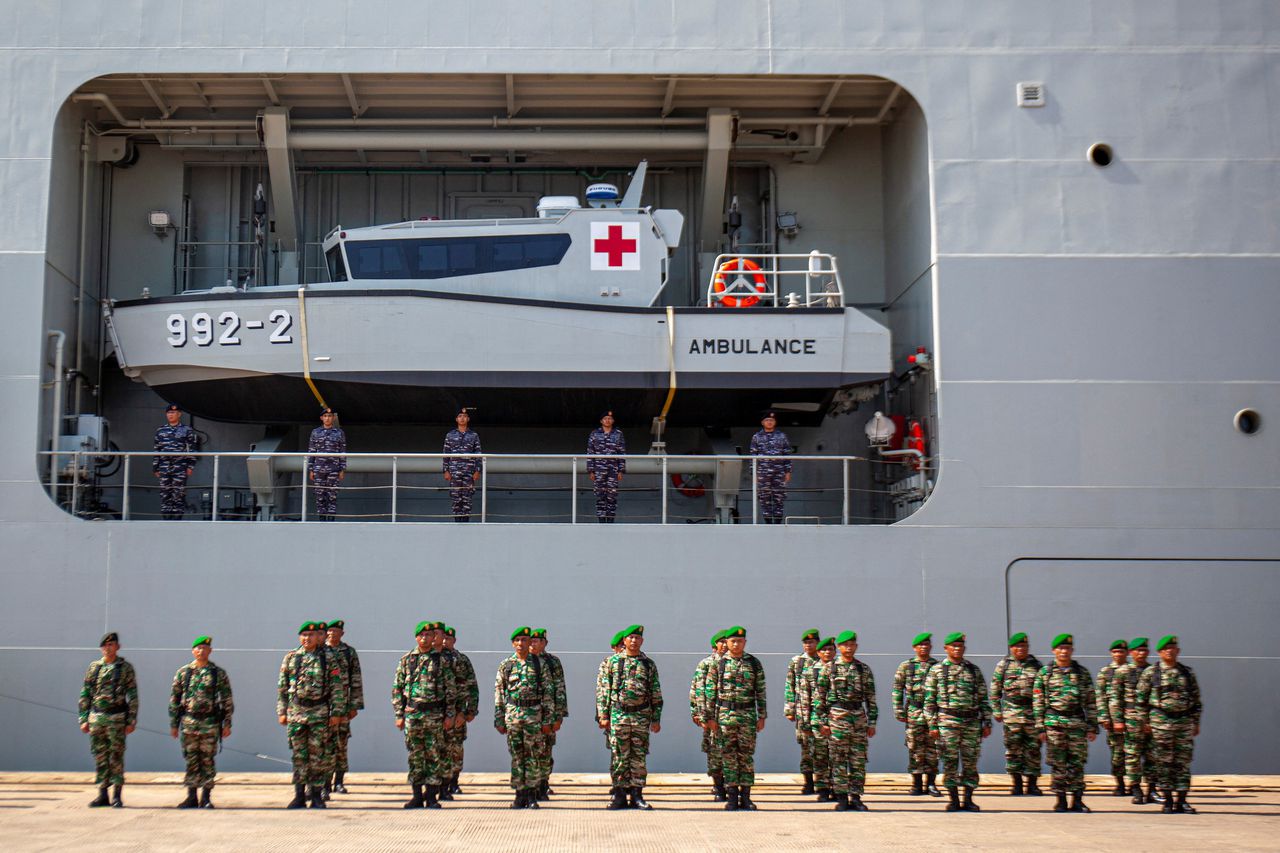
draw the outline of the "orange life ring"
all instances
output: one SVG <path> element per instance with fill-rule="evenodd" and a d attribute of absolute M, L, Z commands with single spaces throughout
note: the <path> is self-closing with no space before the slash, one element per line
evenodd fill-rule
<path fill-rule="evenodd" d="M 758 264 L 747 258 L 739 257 L 728 260 L 721 265 L 714 279 L 713 292 L 717 294 L 723 294 L 726 290 L 725 273 L 737 271 L 754 271 L 753 279 L 757 292 L 763 295 L 766 291 L 766 279 Z M 760 297 L 755 295 L 740 297 L 732 295 L 723 295 L 718 299 L 719 303 L 731 308 L 742 307 L 752 307 L 760 302 Z"/>
<path fill-rule="evenodd" d="M 676 473 L 672 473 L 670 477 L 673 486 L 678 492 L 686 497 L 693 498 L 699 498 L 705 496 L 705 487 L 701 479 L 698 475 L 683 475 Z"/>

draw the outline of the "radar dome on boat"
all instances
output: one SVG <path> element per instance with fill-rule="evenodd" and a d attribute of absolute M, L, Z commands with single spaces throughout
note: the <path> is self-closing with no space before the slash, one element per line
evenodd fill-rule
<path fill-rule="evenodd" d="M 540 199 L 537 206 L 538 217 L 544 219 L 561 217 L 571 211 L 581 209 L 581 204 L 575 196 L 547 196 Z"/>
<path fill-rule="evenodd" d="M 586 191 L 586 199 L 593 208 L 612 207 L 617 206 L 620 196 L 617 186 L 613 184 L 600 182 L 589 185 Z"/>

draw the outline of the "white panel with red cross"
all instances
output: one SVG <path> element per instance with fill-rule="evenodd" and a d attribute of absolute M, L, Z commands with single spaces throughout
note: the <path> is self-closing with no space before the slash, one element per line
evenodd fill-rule
<path fill-rule="evenodd" d="M 641 269 L 640 252 L 640 222 L 591 222 L 591 271 L 635 271 Z"/>

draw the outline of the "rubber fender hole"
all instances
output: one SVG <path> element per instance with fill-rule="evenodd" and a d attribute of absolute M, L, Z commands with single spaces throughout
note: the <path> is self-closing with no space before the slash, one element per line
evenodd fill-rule
<path fill-rule="evenodd" d="M 1105 143 L 1095 143 L 1089 147 L 1087 154 L 1089 160 L 1098 167 L 1106 167 L 1113 161 L 1114 157 L 1111 147 Z"/>
<path fill-rule="evenodd" d="M 1243 409 L 1236 414 L 1234 418 L 1234 426 L 1240 432 L 1246 435 L 1253 435 L 1260 431 L 1262 424 L 1261 417 L 1257 411 L 1250 409 Z"/>

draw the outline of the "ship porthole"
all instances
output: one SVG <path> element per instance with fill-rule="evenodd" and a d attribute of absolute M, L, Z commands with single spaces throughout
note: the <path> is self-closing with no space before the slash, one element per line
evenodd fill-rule
<path fill-rule="evenodd" d="M 1246 435 L 1253 435 L 1260 431 L 1262 424 L 1261 418 L 1258 412 L 1252 409 L 1244 409 L 1236 413 L 1234 420 L 1234 426 L 1240 432 Z"/>
<path fill-rule="evenodd" d="M 1105 143 L 1095 143 L 1088 148 L 1087 156 L 1090 161 L 1097 166 L 1104 167 L 1110 165 L 1114 158 L 1113 152 L 1110 146 Z"/>

